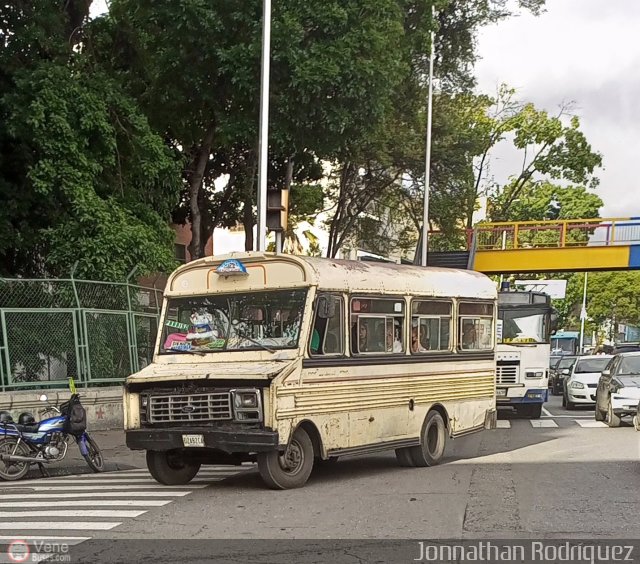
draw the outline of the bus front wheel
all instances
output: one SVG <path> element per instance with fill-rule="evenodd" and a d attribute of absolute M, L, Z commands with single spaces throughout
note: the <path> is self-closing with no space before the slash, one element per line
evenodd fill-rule
<path fill-rule="evenodd" d="M 273 489 L 289 489 L 303 487 L 310 476 L 314 462 L 314 451 L 312 441 L 304 428 L 298 427 L 294 433 L 289 444 L 284 452 L 272 451 L 258 454 L 257 459 L 259 472 L 266 485 Z"/>
<path fill-rule="evenodd" d="M 440 463 L 444 455 L 447 433 L 445 422 L 441 414 L 437 411 L 431 410 L 427 415 L 420 440 L 420 446 L 412 447 L 410 451 L 411 458 L 415 466 L 420 467 L 434 466 Z"/>

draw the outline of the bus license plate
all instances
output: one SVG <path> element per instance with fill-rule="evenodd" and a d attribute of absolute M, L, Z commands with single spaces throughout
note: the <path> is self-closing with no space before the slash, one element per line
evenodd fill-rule
<path fill-rule="evenodd" d="M 204 447 L 205 445 L 204 440 L 204 436 L 200 434 L 196 434 L 194 435 L 182 435 L 183 443 L 184 447 Z"/>
<path fill-rule="evenodd" d="M 506 397 L 507 395 L 507 389 L 502 389 L 498 388 L 496 391 L 496 396 L 499 397 Z"/>

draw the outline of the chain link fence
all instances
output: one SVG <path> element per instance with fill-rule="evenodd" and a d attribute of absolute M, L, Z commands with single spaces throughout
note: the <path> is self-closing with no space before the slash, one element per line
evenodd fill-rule
<path fill-rule="evenodd" d="M 163 293 L 158 289 L 123 283 L 112 283 L 67 279 L 0 279 L 0 391 L 48 387 L 67 387 L 67 378 L 73 377 L 79 385 L 92 386 L 115 384 L 147 365 L 152 360 Z"/>

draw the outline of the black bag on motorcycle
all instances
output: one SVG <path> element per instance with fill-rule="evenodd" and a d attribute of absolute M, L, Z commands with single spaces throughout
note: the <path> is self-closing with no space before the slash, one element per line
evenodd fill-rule
<path fill-rule="evenodd" d="M 67 433 L 74 435 L 81 435 L 86 429 L 86 411 L 81 405 L 79 397 L 75 394 L 71 396 L 69 401 L 61 405 L 61 413 L 66 416 L 64 431 Z"/>

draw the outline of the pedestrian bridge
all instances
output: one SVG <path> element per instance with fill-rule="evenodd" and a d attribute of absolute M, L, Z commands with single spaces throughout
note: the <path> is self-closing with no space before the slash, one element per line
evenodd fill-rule
<path fill-rule="evenodd" d="M 631 270 L 640 269 L 640 218 L 610 218 L 548 221 L 501 222 L 479 224 L 473 231 L 468 264 L 469 268 L 486 274 L 595 271 Z"/>

